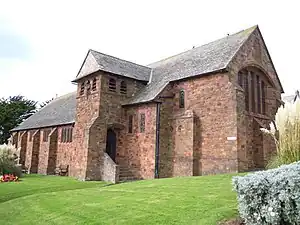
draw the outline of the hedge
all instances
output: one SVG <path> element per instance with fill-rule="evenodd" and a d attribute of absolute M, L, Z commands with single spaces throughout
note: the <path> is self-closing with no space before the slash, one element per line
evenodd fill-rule
<path fill-rule="evenodd" d="M 300 224 L 300 162 L 296 162 L 288 165 L 284 165 L 278 168 L 257 172 L 243 176 L 237 176 L 233 177 L 233 185 L 238 197 L 238 205 L 240 216 L 244 221 L 246 225 L 295 225 Z"/>

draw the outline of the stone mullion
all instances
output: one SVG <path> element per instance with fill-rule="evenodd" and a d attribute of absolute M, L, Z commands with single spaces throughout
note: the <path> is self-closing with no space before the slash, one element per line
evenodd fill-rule
<path fill-rule="evenodd" d="M 248 96 L 249 108 L 249 112 L 252 112 L 253 111 L 252 106 L 252 94 L 253 90 L 252 85 L 252 80 L 251 75 L 252 75 L 250 71 L 248 71 L 248 78 L 247 76 L 248 80 Z"/>
<path fill-rule="evenodd" d="M 263 114 L 263 109 L 262 111 L 263 106 L 261 105 L 263 104 L 262 101 L 263 103 L 262 98 L 262 92 L 261 85 L 261 81 L 260 77 L 257 78 L 259 78 L 258 82 L 259 94 L 258 99 L 259 97 L 260 110 L 261 111 L 257 113 Z"/>

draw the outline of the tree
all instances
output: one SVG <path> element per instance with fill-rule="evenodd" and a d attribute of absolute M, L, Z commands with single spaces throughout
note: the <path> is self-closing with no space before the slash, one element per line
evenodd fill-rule
<path fill-rule="evenodd" d="M 36 112 L 36 106 L 37 102 L 30 100 L 27 99 L 23 96 L 17 95 L 19 96 L 15 96 L 11 97 L 5 99 L 5 98 L 0 99 L 0 144 L 6 143 L 8 139 L 10 136 L 10 130 L 17 126 L 26 119 Z"/>

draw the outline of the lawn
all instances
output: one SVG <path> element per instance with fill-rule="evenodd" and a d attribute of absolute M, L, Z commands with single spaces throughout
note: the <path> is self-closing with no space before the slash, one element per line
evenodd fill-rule
<path fill-rule="evenodd" d="M 232 190 L 231 179 L 232 175 L 225 175 L 194 177 L 175 178 L 140 181 L 113 185 L 109 185 L 103 182 L 83 182 L 77 181 L 71 178 L 48 176 L 31 175 L 24 178 L 18 183 L 0 183 L 0 224 L 12 225 L 25 224 L 32 225 L 37 224 L 41 224 L 45 225 L 50 224 L 110 224 L 192 224 L 215 225 L 219 221 L 237 216 L 236 194 Z"/>

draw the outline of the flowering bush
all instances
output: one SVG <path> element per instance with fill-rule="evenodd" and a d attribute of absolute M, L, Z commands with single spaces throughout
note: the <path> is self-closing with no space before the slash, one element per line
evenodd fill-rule
<path fill-rule="evenodd" d="M 12 174 L 19 177 L 21 176 L 21 169 L 17 163 L 18 163 L 19 159 L 19 150 L 21 149 L 17 149 L 13 146 L 11 145 L 7 145 L 3 144 L 5 145 L 0 145 L 0 175 L 5 175 Z"/>
<path fill-rule="evenodd" d="M 247 225 L 296 225 L 300 224 L 300 161 L 289 165 L 284 165 L 278 168 L 246 175 L 247 176 L 234 177 L 233 180 L 234 189 L 236 190 L 238 195 L 239 211 L 241 217 Z"/>
<path fill-rule="evenodd" d="M 277 154 L 272 158 L 268 164 L 268 168 L 274 168 L 284 164 L 288 164 L 293 162 L 300 161 L 300 101 L 298 100 L 294 103 L 286 103 L 284 107 L 282 105 L 278 110 L 275 118 L 275 122 L 270 124 L 271 129 L 269 130 L 262 128 L 261 130 L 266 133 L 270 135 L 274 138 L 276 144 Z"/>

